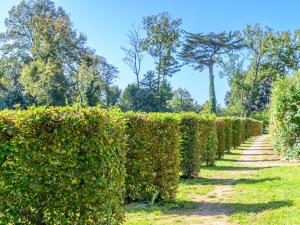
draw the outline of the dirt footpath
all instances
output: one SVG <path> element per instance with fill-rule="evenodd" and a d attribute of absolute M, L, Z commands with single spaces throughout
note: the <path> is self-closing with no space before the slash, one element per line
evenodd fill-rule
<path fill-rule="evenodd" d="M 234 160 L 234 166 L 230 168 L 225 168 L 225 172 L 220 169 L 220 171 L 216 171 L 211 178 L 216 180 L 218 183 L 212 191 L 206 195 L 193 196 L 193 201 L 197 202 L 197 208 L 183 212 L 179 210 L 173 212 L 177 215 L 177 223 L 175 222 L 174 218 L 163 222 L 169 222 L 169 224 L 186 224 L 217 225 L 233 225 L 235 223 L 229 222 L 229 218 L 232 213 L 229 206 L 228 200 L 233 193 L 236 183 L 242 179 L 247 180 L 248 175 L 260 169 L 262 169 L 277 166 L 284 166 L 286 163 L 280 160 L 273 152 L 272 147 L 269 141 L 269 136 L 263 135 L 264 136 L 257 137 L 246 143 L 240 148 L 241 152 L 239 154 L 241 158 Z"/>

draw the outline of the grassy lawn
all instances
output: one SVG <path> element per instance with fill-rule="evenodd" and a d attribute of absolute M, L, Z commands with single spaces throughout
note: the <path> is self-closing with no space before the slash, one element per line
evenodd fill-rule
<path fill-rule="evenodd" d="M 196 196 L 206 196 L 206 198 L 215 198 L 210 193 L 215 187 L 224 185 L 233 181 L 236 185 L 232 192 L 229 196 L 225 197 L 216 203 L 233 211 L 230 220 L 241 224 L 262 225 L 300 225 L 300 165 L 294 165 L 261 169 L 258 170 L 254 167 L 249 167 L 236 162 L 240 157 L 240 150 L 234 150 L 231 154 L 227 154 L 223 161 L 217 161 L 216 167 L 202 168 L 200 172 L 200 179 L 190 180 L 180 180 L 179 189 L 176 199 L 172 202 L 168 202 L 157 204 L 150 206 L 146 203 L 136 203 L 125 206 L 126 216 L 126 225 L 175 224 L 201 224 L 201 213 L 197 216 L 198 204 Z M 247 147 L 247 144 L 242 147 Z"/>
<path fill-rule="evenodd" d="M 214 187 L 214 185 L 200 179 L 195 180 L 182 180 L 180 181 L 178 193 L 174 202 L 167 202 L 156 204 L 152 206 L 146 203 L 134 203 L 130 204 L 125 207 L 126 213 L 126 220 L 125 224 L 136 225 L 160 224 L 164 221 L 176 216 L 171 213 L 172 210 L 178 210 L 187 211 L 196 208 L 196 202 L 192 201 L 192 195 L 204 195 L 210 192 Z"/>
<path fill-rule="evenodd" d="M 239 154 L 238 151 L 233 151 L 232 154 L 226 156 L 227 160 L 221 161 L 217 161 L 217 166 L 208 168 L 202 168 L 200 174 L 201 179 L 190 179 L 180 180 L 178 193 L 174 202 L 167 202 L 150 206 L 146 203 L 138 203 L 130 204 L 125 207 L 126 215 L 126 225 L 133 225 L 166 224 L 174 223 L 183 224 L 190 224 L 186 219 L 187 218 L 183 218 L 177 214 L 171 213 L 175 210 L 180 211 L 184 214 L 196 208 L 197 202 L 193 200 L 193 195 L 207 195 L 211 191 L 212 191 L 217 184 L 222 184 L 223 180 L 227 178 L 232 178 L 231 172 L 234 168 L 234 160 L 239 158 Z M 217 179 L 216 177 L 219 177 L 223 179 Z"/>
<path fill-rule="evenodd" d="M 236 208 L 237 212 L 231 216 L 231 219 L 242 224 L 263 225 L 295 225 L 300 224 L 300 166 L 290 166 L 286 167 L 280 167 L 261 170 L 250 176 L 249 179 L 265 180 L 265 182 L 251 183 L 241 183 L 237 184 L 235 193 L 232 198 L 233 206 Z"/>

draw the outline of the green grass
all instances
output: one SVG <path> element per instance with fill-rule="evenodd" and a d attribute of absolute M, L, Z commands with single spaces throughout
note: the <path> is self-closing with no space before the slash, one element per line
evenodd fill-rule
<path fill-rule="evenodd" d="M 194 180 L 188 179 L 184 180 L 180 180 L 178 192 L 176 199 L 172 202 L 164 202 L 150 206 L 149 204 L 145 203 L 134 203 L 126 205 L 125 209 L 126 213 L 126 220 L 125 224 L 132 225 L 160 224 L 159 221 L 167 219 L 176 215 L 172 215 L 171 210 L 178 210 L 187 211 L 196 208 L 196 203 L 192 199 L 192 195 L 204 195 L 210 192 L 214 188 L 213 184 L 209 184 L 201 179 L 196 179 Z"/>
<path fill-rule="evenodd" d="M 263 225 L 295 225 L 300 224 L 300 166 L 289 166 L 287 167 L 280 167 L 261 170 L 250 176 L 249 179 L 264 180 L 266 182 L 248 183 L 243 183 L 237 184 L 235 195 L 233 196 L 231 200 L 236 211 L 231 217 L 232 220 L 242 224 Z"/>
<path fill-rule="evenodd" d="M 146 203 L 136 203 L 125 206 L 126 216 L 126 225 L 173 224 L 189 224 L 194 223 L 201 224 L 201 220 L 196 221 L 197 218 L 193 216 L 197 206 L 197 202 L 193 200 L 193 196 L 198 195 L 205 195 L 212 198 L 215 196 L 210 196 L 210 192 L 218 185 L 229 182 L 233 182 L 237 185 L 232 195 L 223 199 L 219 204 L 223 204 L 223 206 L 234 211 L 229 220 L 242 224 L 261 225 L 300 225 L 300 165 L 296 165 L 268 168 L 257 170 L 254 168 L 241 165 L 236 162 L 240 157 L 240 150 L 234 150 L 221 161 L 217 161 L 216 167 L 207 167 L 201 168 L 200 175 L 201 179 L 188 180 L 180 180 L 179 189 L 175 202 L 170 202 L 157 204 L 150 206 Z M 242 147 L 248 147 L 249 143 L 245 143 Z"/>
<path fill-rule="evenodd" d="M 159 224 L 163 224 L 162 220 L 163 221 L 167 221 L 172 220 L 173 223 L 180 224 L 188 224 L 188 221 L 180 221 L 179 216 L 178 218 L 171 212 L 174 210 L 179 210 L 187 213 L 195 208 L 197 203 L 193 199 L 193 195 L 206 195 L 214 189 L 215 185 L 223 183 L 223 179 L 232 178 L 231 170 L 234 166 L 234 160 L 239 159 L 239 154 L 237 150 L 233 150 L 232 154 L 226 155 L 226 159 L 230 159 L 227 161 L 217 161 L 217 167 L 205 167 L 201 168 L 200 175 L 200 179 L 184 179 L 180 180 L 178 192 L 176 198 L 173 202 L 166 202 L 158 204 L 151 206 L 146 203 L 136 203 L 130 204 L 125 206 L 126 218 L 125 225 L 140 225 Z M 222 179 L 215 179 L 216 176 L 222 177 Z"/>

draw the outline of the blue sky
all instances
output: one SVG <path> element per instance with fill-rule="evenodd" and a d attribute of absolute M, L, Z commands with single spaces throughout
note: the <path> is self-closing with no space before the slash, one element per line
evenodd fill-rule
<path fill-rule="evenodd" d="M 209 0 L 113 0 L 55 0 L 56 6 L 62 6 L 70 16 L 75 28 L 79 31 L 84 32 L 88 38 L 88 45 L 96 50 L 97 54 L 101 55 L 107 58 L 109 62 L 117 66 L 120 72 L 119 78 L 116 83 L 123 89 L 128 83 L 133 82 L 135 77 L 122 60 L 124 54 L 120 46 L 126 46 L 126 34 L 132 25 L 140 25 L 143 17 L 165 11 L 169 12 L 174 17 L 181 18 L 183 22 L 182 27 L 185 30 L 191 32 L 217 32 L 243 29 L 248 24 L 253 24 L 258 23 L 269 26 L 276 30 L 295 30 L 300 28 L 300 1 L 295 0 Z M 208 98 L 208 70 L 202 72 L 196 71 L 187 66 L 179 72 L 175 74 L 170 80 L 174 88 L 181 87 L 186 88 L 199 103 L 205 102 Z M 19 0 L 0 0 L 0 32 L 5 30 L 4 20 L 8 15 L 8 10 L 14 5 L 18 4 Z M 224 105 L 224 98 L 225 94 L 228 89 L 227 80 L 218 78 L 216 69 L 216 93 L 218 103 Z M 144 72 L 152 67 L 151 63 L 146 58 L 143 68 Z"/>

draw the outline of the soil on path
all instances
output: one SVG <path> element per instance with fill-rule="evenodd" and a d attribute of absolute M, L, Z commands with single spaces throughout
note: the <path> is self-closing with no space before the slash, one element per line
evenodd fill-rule
<path fill-rule="evenodd" d="M 269 140 L 269 136 L 265 135 L 254 138 L 241 147 L 240 148 L 240 158 L 234 161 L 234 168 L 228 169 L 227 167 L 227 171 L 216 171 L 211 179 L 217 181 L 215 188 L 211 192 L 206 195 L 196 195 L 191 199 L 197 203 L 197 207 L 192 210 L 183 211 L 179 210 L 173 210 L 173 213 L 177 216 L 168 219 L 164 222 L 171 224 L 187 224 L 216 225 L 233 225 L 236 223 L 229 222 L 229 218 L 232 212 L 229 206 L 228 200 L 233 193 L 236 183 L 241 179 L 247 179 L 247 176 L 256 171 L 262 169 L 277 166 L 282 166 L 287 164 L 274 154 Z"/>

